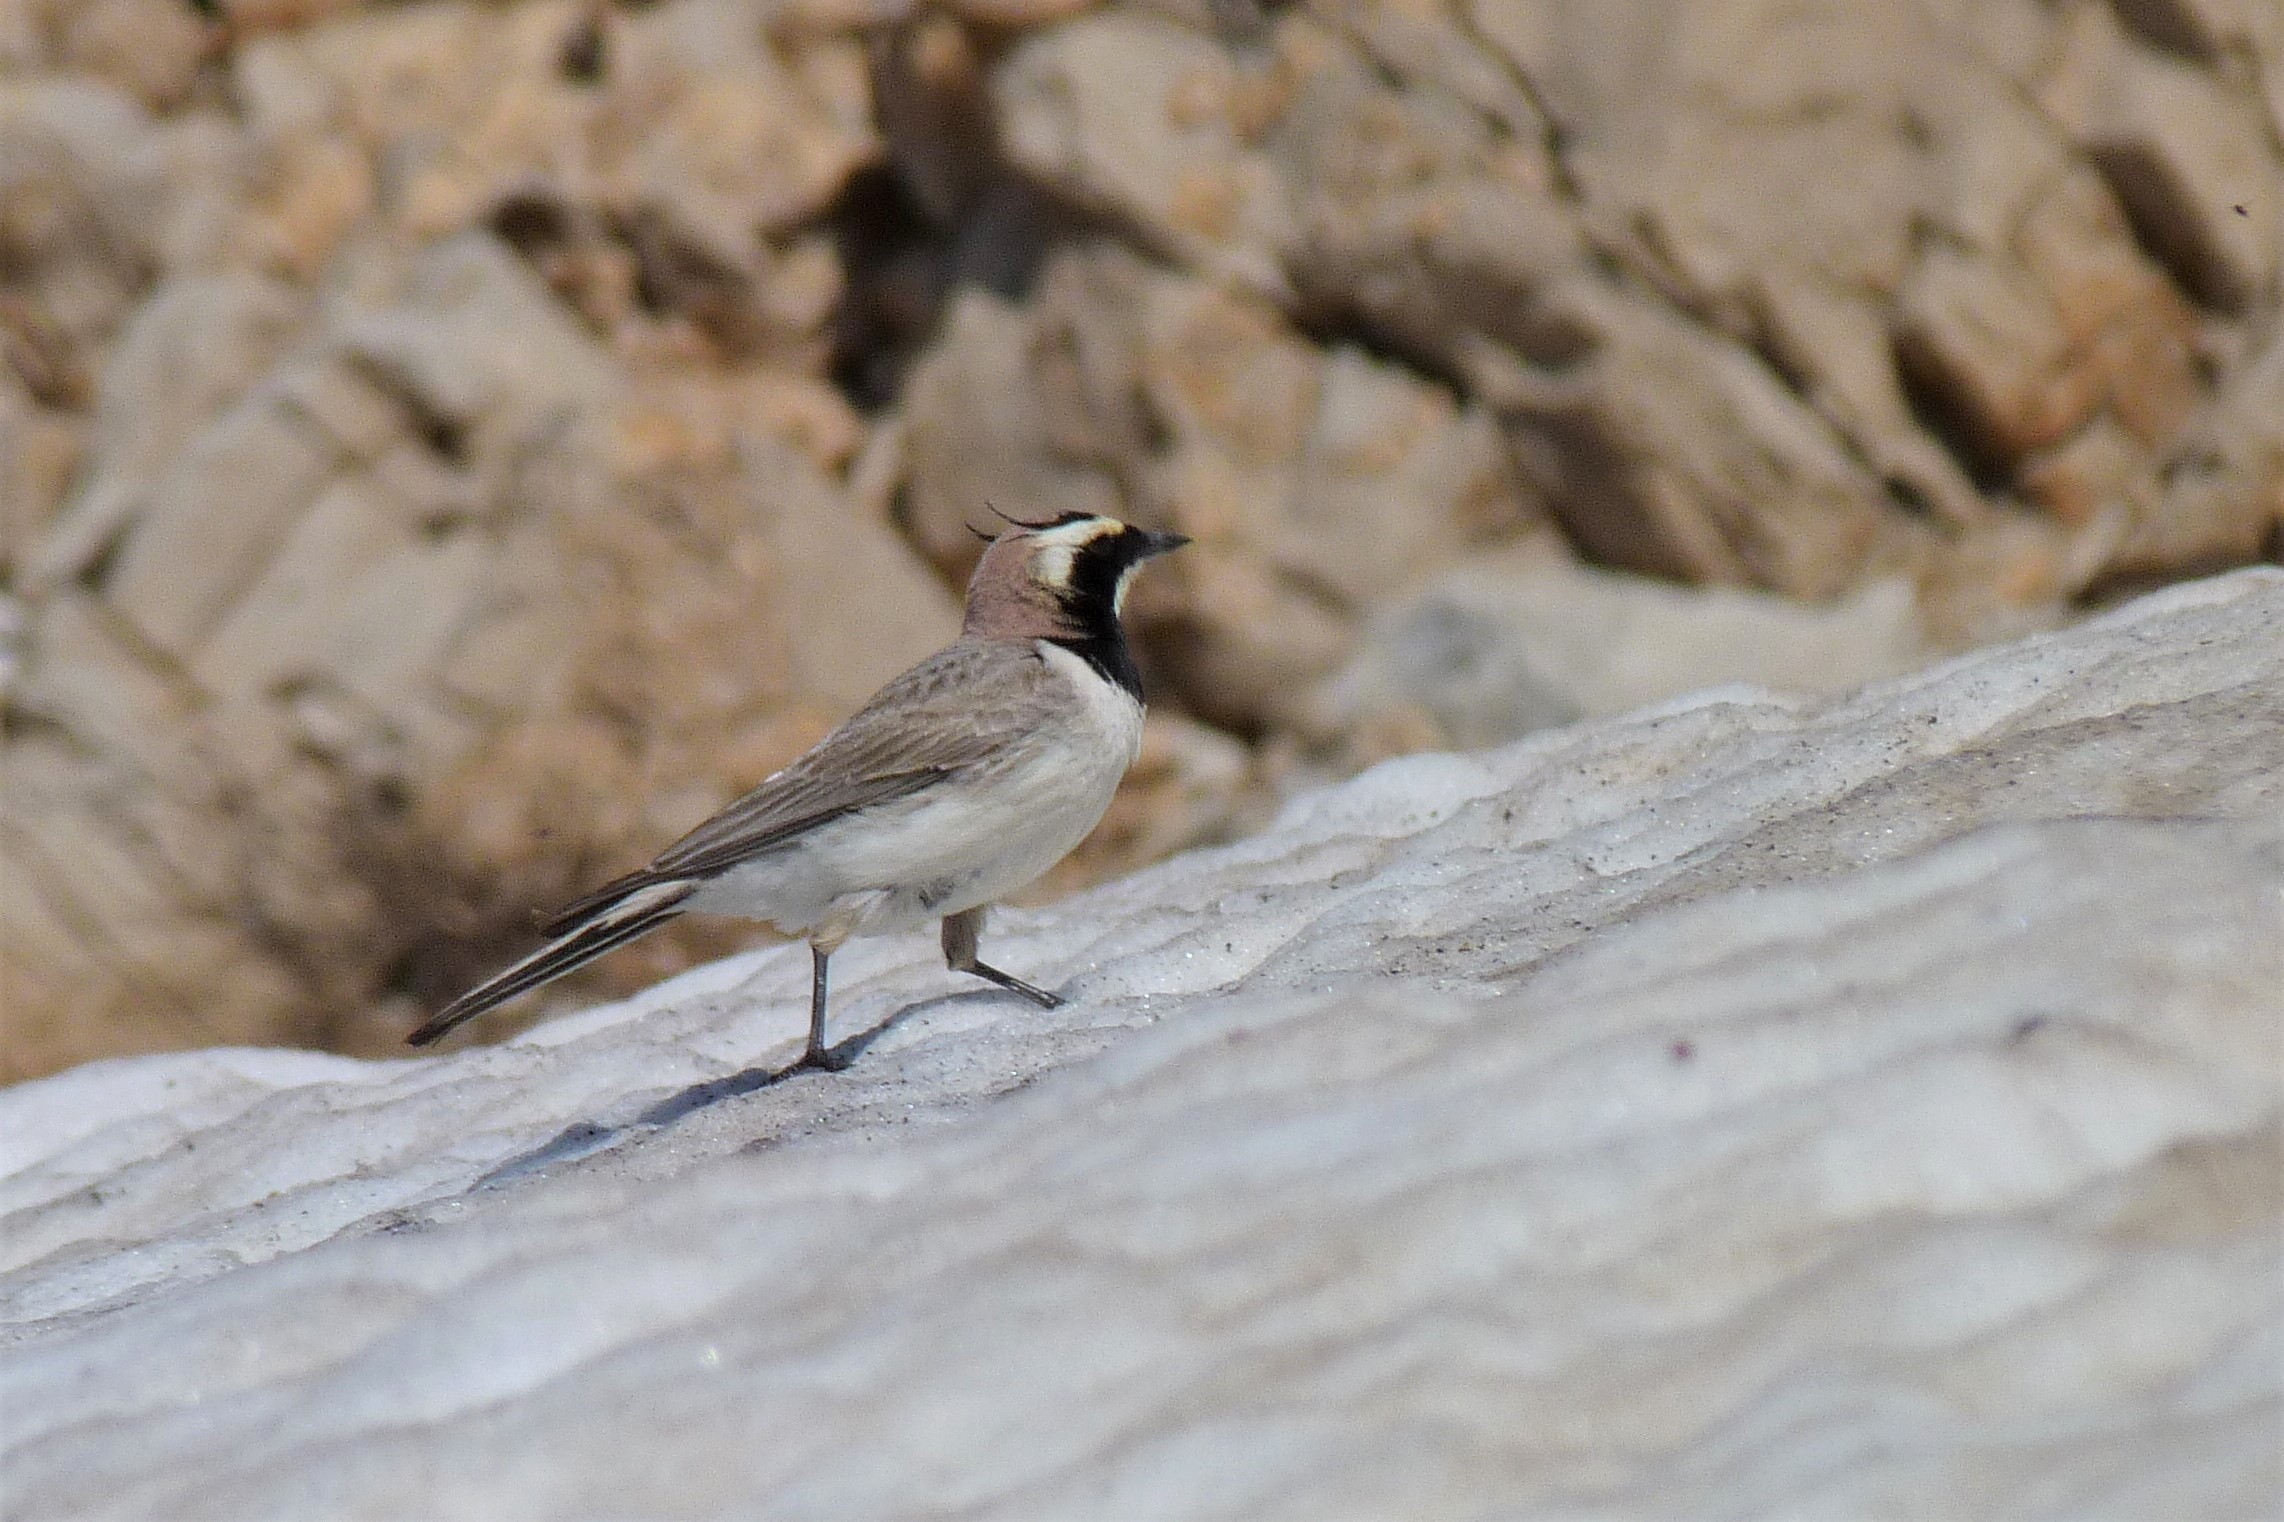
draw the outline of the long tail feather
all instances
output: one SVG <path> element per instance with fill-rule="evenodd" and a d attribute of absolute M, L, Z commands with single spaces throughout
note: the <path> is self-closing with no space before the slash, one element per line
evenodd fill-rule
<path fill-rule="evenodd" d="M 641 890 L 663 884 L 678 883 L 679 879 L 643 868 L 614 879 L 554 912 L 541 926 L 541 933 L 550 937 L 565 935 L 585 926 L 603 911 L 631 900 Z"/>
<path fill-rule="evenodd" d="M 665 881 L 638 886 L 614 902 L 599 906 L 584 923 L 568 929 L 554 940 L 448 1004 L 406 1039 L 414 1047 L 429 1044 L 469 1019 L 570 972 L 613 949 L 643 935 L 682 913 L 680 905 L 699 885 L 686 881 Z"/>

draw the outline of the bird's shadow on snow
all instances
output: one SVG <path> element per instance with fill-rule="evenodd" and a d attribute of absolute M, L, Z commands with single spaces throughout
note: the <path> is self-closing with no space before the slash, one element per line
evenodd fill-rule
<path fill-rule="evenodd" d="M 472 1183 L 471 1192 L 499 1188 L 612 1149 L 629 1138 L 662 1131 L 718 1103 L 763 1091 L 799 1078 L 846 1079 L 846 1072 L 877 1040 L 910 1018 L 930 1008 L 955 1001 L 1005 996 L 995 990 L 978 988 L 905 1004 L 877 1023 L 826 1049 L 830 1066 L 798 1061 L 779 1067 L 756 1067 L 697 1083 L 656 1101 L 622 1123 L 581 1119 L 538 1146 L 499 1163 Z"/>

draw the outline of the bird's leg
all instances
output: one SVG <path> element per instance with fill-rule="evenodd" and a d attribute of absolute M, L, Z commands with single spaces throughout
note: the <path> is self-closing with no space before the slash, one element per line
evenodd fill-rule
<path fill-rule="evenodd" d="M 943 918 L 941 940 L 947 966 L 953 970 L 976 975 L 1029 999 L 1044 1009 L 1058 1008 L 1065 1002 L 1056 995 L 981 961 L 977 954 L 986 907 L 980 906 Z"/>
<path fill-rule="evenodd" d="M 827 997 L 827 967 L 831 951 L 812 941 L 813 976 L 811 1017 L 807 1045 L 799 1066 L 834 1071 L 845 1069 L 853 1059 L 834 1055 L 825 1045 Z"/>
<path fill-rule="evenodd" d="M 971 968 L 963 969 L 1029 999 L 1043 1009 L 1060 1008 L 1065 1002 L 1060 996 L 978 960 Z"/>

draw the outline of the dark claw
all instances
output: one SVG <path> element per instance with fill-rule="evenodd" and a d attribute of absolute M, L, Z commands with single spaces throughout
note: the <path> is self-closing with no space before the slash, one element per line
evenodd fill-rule
<path fill-rule="evenodd" d="M 850 1067 L 855 1060 L 855 1053 L 845 1053 L 822 1047 L 812 1047 L 806 1050 L 802 1058 L 795 1066 L 795 1071 L 812 1068 L 828 1072 L 841 1072 Z"/>

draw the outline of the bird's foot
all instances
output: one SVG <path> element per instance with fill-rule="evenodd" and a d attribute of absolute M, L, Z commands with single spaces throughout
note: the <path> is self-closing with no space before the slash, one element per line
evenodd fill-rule
<path fill-rule="evenodd" d="M 855 1060 L 856 1054 L 816 1045 L 807 1048 L 794 1070 L 813 1069 L 828 1072 L 841 1072 L 849 1068 Z"/>

